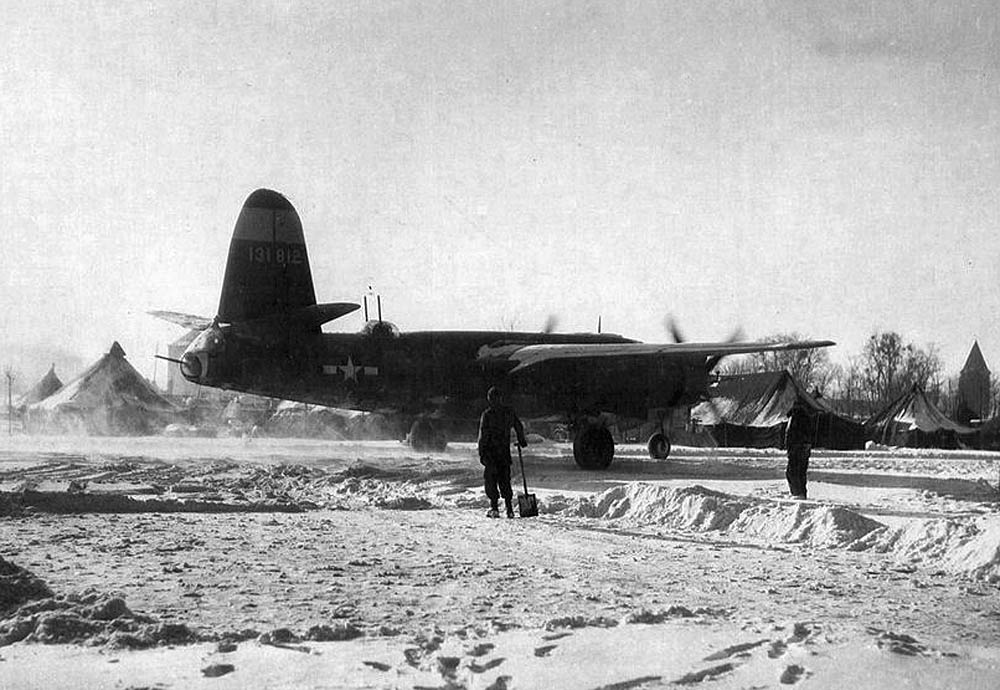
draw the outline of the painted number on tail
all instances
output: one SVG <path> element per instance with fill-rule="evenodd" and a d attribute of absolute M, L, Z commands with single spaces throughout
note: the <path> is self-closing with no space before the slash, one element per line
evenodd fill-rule
<path fill-rule="evenodd" d="M 304 263 L 305 258 L 304 251 L 301 247 L 277 247 L 270 245 L 249 245 L 247 248 L 249 260 L 253 263 L 267 264 L 274 263 L 285 265 L 290 264 L 298 265 Z"/>

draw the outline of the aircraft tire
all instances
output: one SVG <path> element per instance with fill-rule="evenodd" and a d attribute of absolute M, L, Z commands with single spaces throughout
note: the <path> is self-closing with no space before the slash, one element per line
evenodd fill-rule
<path fill-rule="evenodd" d="M 602 470 L 607 468 L 611 463 L 614 453 L 614 442 L 609 430 L 600 426 L 588 426 L 576 435 L 573 443 L 574 459 L 580 468 L 586 470 Z"/>
<path fill-rule="evenodd" d="M 671 443 L 669 438 L 665 433 L 657 432 L 650 436 L 647 443 L 647 448 L 650 458 L 660 460 L 667 459 L 671 450 Z"/>
<path fill-rule="evenodd" d="M 422 418 L 418 418 L 413 423 L 407 436 L 407 441 L 413 450 L 422 452 L 427 451 L 441 451 L 445 450 L 447 443 L 445 436 L 435 425 L 430 419 Z"/>

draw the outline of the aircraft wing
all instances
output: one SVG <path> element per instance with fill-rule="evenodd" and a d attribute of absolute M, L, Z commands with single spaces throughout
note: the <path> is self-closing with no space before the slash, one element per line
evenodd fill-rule
<path fill-rule="evenodd" d="M 203 330 L 212 325 L 212 319 L 200 316 L 170 311 L 150 311 L 149 314 L 155 317 L 178 325 L 190 330 Z"/>
<path fill-rule="evenodd" d="M 808 349 L 832 346 L 834 342 L 825 340 L 769 343 L 758 342 L 738 343 L 681 343 L 659 344 L 634 343 L 584 344 L 539 344 L 517 347 L 507 346 L 490 353 L 481 353 L 487 357 L 501 358 L 517 363 L 509 372 L 514 373 L 546 362 L 572 360 L 599 360 L 632 358 L 636 357 L 667 358 L 675 357 L 688 359 L 704 357 L 706 361 L 727 356 L 760 352 Z"/>

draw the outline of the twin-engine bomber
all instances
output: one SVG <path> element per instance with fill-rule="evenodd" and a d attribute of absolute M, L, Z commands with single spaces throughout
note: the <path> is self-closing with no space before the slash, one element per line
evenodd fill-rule
<path fill-rule="evenodd" d="M 378 316 L 356 333 L 323 333 L 320 326 L 360 309 L 357 303 L 317 303 L 301 222 L 290 201 L 275 191 L 260 189 L 249 195 L 234 227 L 217 315 L 212 319 L 159 310 L 151 314 L 200 332 L 177 362 L 184 377 L 196 384 L 302 402 L 365 411 L 389 409 L 416 419 L 411 439 L 417 446 L 423 436 L 416 431 L 447 419 L 475 419 L 484 407 L 487 388 L 498 385 L 525 419 L 557 416 L 570 425 L 575 463 L 587 470 L 607 469 L 614 455 L 614 443 L 606 420 L 620 416 L 645 419 L 651 410 L 665 411 L 705 399 L 710 372 L 724 356 L 756 352 L 817 348 L 835 344 L 829 341 L 770 343 L 643 343 L 612 334 L 484 331 L 401 331 Z M 662 423 L 647 443 L 652 458 L 667 458 L 671 442 Z"/>

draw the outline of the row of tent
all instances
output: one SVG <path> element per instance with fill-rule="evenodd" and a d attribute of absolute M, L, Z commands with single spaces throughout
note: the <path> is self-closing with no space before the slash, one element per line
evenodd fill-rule
<path fill-rule="evenodd" d="M 180 409 L 166 398 L 127 361 L 124 351 L 116 341 L 107 353 L 70 382 L 63 385 L 53 368 L 34 386 L 19 399 L 17 408 L 26 430 L 36 432 L 82 433 L 98 435 L 145 435 L 159 432 L 168 425 L 180 420 Z"/>
<path fill-rule="evenodd" d="M 808 392 L 788 370 L 722 377 L 708 388 L 710 400 L 699 404 L 692 409 L 691 418 L 699 428 L 708 431 L 717 445 L 735 447 L 782 447 L 784 428 L 796 403 L 808 409 L 814 426 L 814 447 L 847 450 L 864 448 L 868 441 L 890 446 L 953 448 L 980 444 L 982 440 L 979 430 L 956 423 L 943 414 L 921 389 L 915 387 L 905 392 L 867 420 L 860 421 L 839 413 L 821 394 Z"/>

